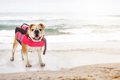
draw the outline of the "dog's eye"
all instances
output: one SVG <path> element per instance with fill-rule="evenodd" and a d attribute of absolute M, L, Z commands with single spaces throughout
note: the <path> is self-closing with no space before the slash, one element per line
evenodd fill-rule
<path fill-rule="evenodd" d="M 42 29 L 38 29 L 41 31 L 42 31 Z"/>
<path fill-rule="evenodd" d="M 34 29 L 31 30 L 34 31 Z"/>

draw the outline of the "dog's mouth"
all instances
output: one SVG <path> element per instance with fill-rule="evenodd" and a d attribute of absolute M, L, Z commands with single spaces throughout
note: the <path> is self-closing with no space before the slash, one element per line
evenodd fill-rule
<path fill-rule="evenodd" d="M 42 38 L 40 37 L 33 37 L 34 40 L 40 40 Z"/>

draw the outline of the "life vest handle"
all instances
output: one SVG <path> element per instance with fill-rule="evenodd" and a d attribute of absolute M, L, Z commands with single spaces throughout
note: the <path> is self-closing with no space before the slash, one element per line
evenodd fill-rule
<path fill-rule="evenodd" d="M 23 27 L 24 25 L 29 26 L 28 24 L 24 23 L 20 26 Z"/>

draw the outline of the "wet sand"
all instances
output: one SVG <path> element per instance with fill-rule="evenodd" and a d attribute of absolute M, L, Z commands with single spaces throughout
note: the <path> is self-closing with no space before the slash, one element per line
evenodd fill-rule
<path fill-rule="evenodd" d="M 120 55 L 117 53 L 115 53 L 115 50 L 118 51 L 117 49 L 111 49 L 111 52 L 110 50 L 110 49 L 104 49 L 98 48 L 100 49 L 92 48 L 91 49 L 85 48 L 87 49 L 75 50 L 70 50 L 64 51 L 66 50 L 52 51 L 48 50 L 46 54 L 47 55 L 42 55 L 43 62 L 47 65 L 43 68 L 42 69 L 39 65 L 38 57 L 37 53 L 33 52 L 34 53 L 28 53 L 28 57 L 30 62 L 32 66 L 31 68 L 26 68 L 25 65 L 24 60 L 23 62 L 21 58 L 21 54 L 20 50 L 17 50 L 15 55 L 15 59 L 12 63 L 10 60 L 11 56 L 11 50 L 4 50 L 0 52 L 0 62 L 1 60 L 0 67 L 0 73 L 16 73 L 21 72 L 38 71 L 59 71 L 64 69 L 68 69 L 80 66 L 82 66 L 96 64 L 114 63 L 119 63 L 120 61 Z M 112 51 L 114 51 L 114 55 L 112 52 Z M 109 54 L 107 53 L 110 52 Z"/>

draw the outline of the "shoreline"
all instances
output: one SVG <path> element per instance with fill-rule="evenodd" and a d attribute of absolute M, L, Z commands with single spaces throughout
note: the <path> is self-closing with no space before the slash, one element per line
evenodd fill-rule
<path fill-rule="evenodd" d="M 15 61 L 13 62 L 10 61 L 11 53 L 10 51 L 4 51 L 0 52 L 0 62 L 1 60 L 0 67 L 0 73 L 10 73 L 23 72 L 40 71 L 57 71 L 69 69 L 79 66 L 91 65 L 98 64 L 115 63 L 119 63 L 120 61 L 120 55 L 118 53 L 114 54 L 113 55 L 112 51 L 114 52 L 114 49 L 113 51 L 112 49 L 110 54 L 107 53 L 111 51 L 108 51 L 109 49 L 107 51 L 96 50 L 94 49 L 95 50 L 84 49 L 86 50 L 76 51 L 58 51 L 60 52 L 56 51 L 47 51 L 46 55 L 42 55 L 43 62 L 47 65 L 43 68 L 41 68 L 38 63 L 39 63 L 37 54 L 35 53 L 29 53 L 28 58 L 29 56 L 29 60 L 32 66 L 33 67 L 29 68 L 26 69 L 24 61 L 23 62 L 21 58 L 21 54 L 20 50 L 18 51 L 16 51 L 15 57 Z M 117 50 L 116 52 L 118 52 Z M 106 52 L 106 54 L 104 53 Z"/>

